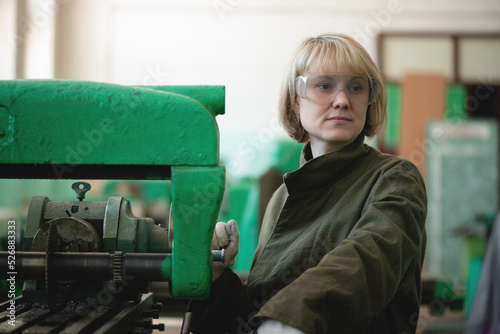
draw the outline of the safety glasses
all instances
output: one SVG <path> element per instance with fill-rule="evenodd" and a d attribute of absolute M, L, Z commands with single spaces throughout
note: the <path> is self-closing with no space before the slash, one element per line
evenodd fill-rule
<path fill-rule="evenodd" d="M 301 98 L 309 100 L 319 104 L 329 104 L 333 102 L 341 91 L 344 91 L 350 102 L 357 104 L 371 104 L 377 100 L 379 92 L 379 84 L 375 79 L 364 76 L 349 74 L 311 74 L 304 76 L 300 76 L 296 78 L 296 89 L 297 95 Z"/>

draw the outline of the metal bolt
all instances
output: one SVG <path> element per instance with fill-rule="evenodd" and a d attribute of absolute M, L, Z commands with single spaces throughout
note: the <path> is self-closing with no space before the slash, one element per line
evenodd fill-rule
<path fill-rule="evenodd" d="M 159 310 L 152 310 L 150 311 L 142 312 L 142 316 L 145 317 L 149 318 L 158 319 L 160 314 Z"/>
<path fill-rule="evenodd" d="M 162 323 L 158 323 L 160 324 L 153 324 L 152 326 L 152 330 L 165 331 L 165 325 Z"/>
<path fill-rule="evenodd" d="M 161 311 L 163 306 L 161 302 L 158 302 L 153 304 L 149 307 L 153 310 L 156 310 Z"/>

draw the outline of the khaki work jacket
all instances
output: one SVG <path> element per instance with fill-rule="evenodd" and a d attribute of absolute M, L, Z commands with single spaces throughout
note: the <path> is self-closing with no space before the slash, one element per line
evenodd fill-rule
<path fill-rule="evenodd" d="M 244 333 L 260 324 L 263 319 L 272 318 L 310 334 L 351 333 L 415 333 L 419 313 L 421 289 L 421 273 L 426 244 L 425 224 L 427 209 L 427 200 L 424 182 L 417 168 L 410 162 L 399 157 L 385 154 L 363 143 L 364 137 L 360 136 L 357 140 L 341 150 L 312 159 L 309 146 L 305 145 L 302 153 L 300 169 L 284 175 L 284 183 L 276 192 L 269 203 L 263 222 L 258 245 L 247 284 L 242 286 L 236 275 L 228 270 L 214 284 L 211 300 L 200 303 L 196 311 L 197 333 Z M 225 312 L 227 316 L 217 320 L 217 310 Z"/>

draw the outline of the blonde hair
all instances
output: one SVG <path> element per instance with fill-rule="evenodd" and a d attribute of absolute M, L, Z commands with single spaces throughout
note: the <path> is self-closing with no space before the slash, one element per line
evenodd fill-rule
<path fill-rule="evenodd" d="M 295 79 L 306 72 L 314 60 L 318 67 L 324 70 L 334 68 L 343 72 L 366 76 L 378 83 L 379 91 L 377 100 L 368 106 L 366 122 L 362 132 L 366 137 L 373 137 L 385 127 L 387 116 L 386 107 L 387 103 L 386 88 L 381 73 L 366 50 L 354 39 L 346 35 L 340 34 L 329 33 L 305 39 L 296 51 L 288 71 L 285 76 L 281 92 L 279 106 L 279 115 L 281 123 L 290 136 L 299 142 L 306 142 L 309 138 L 307 131 L 302 127 L 297 110 Z"/>

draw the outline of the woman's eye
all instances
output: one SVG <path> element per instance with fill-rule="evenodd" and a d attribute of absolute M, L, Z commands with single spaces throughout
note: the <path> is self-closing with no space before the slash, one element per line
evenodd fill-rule
<path fill-rule="evenodd" d="M 331 85 L 329 84 L 318 84 L 317 87 L 323 90 L 327 90 L 331 88 Z"/>
<path fill-rule="evenodd" d="M 357 86 L 352 86 L 351 89 L 351 91 L 356 93 L 360 93 L 364 91 L 364 87 L 363 86 L 359 86 L 355 85 Z"/>

